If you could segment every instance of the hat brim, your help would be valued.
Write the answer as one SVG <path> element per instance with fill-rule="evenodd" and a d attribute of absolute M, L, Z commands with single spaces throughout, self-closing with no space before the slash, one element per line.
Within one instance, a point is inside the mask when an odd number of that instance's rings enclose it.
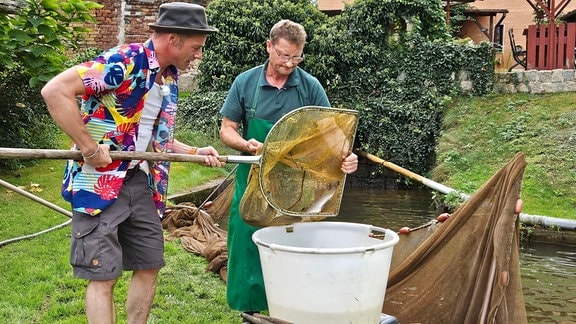
<path fill-rule="evenodd" d="M 191 28 L 185 27 L 169 26 L 154 24 L 150 23 L 149 26 L 151 29 L 163 32 L 174 33 L 184 33 L 188 34 L 201 33 L 211 33 L 216 32 L 219 30 L 211 27 L 207 28 Z"/>

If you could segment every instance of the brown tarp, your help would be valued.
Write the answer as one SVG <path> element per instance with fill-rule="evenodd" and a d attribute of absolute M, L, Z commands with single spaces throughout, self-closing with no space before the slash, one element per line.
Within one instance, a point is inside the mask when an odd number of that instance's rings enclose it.
<path fill-rule="evenodd" d="M 163 228 L 169 233 L 165 236 L 165 240 L 169 241 L 175 238 L 180 238 L 183 248 L 187 251 L 196 255 L 205 257 L 208 263 L 206 270 L 219 274 L 223 281 L 227 282 L 227 260 L 228 260 L 226 243 L 227 237 L 227 232 L 219 227 L 212 218 L 206 211 L 199 209 L 192 203 L 183 203 L 178 205 L 167 208 L 162 222 Z"/>
<path fill-rule="evenodd" d="M 527 323 L 527 319 L 522 292 L 519 262 L 519 217 L 516 206 L 520 196 L 522 179 L 526 163 L 522 152 L 518 154 L 482 186 L 473 196 L 453 213 L 445 222 L 423 227 L 406 235 L 400 235 L 401 240 L 395 247 L 383 308 L 383 313 L 395 316 L 400 323 Z"/>

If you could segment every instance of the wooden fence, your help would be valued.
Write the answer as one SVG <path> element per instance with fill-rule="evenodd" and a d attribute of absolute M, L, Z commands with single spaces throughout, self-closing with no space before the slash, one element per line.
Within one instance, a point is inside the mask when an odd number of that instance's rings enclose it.
<path fill-rule="evenodd" d="M 533 25 L 528 26 L 527 33 L 527 43 L 526 47 L 527 55 L 527 70 L 531 70 L 574 69 L 576 38 L 576 23 L 564 23 L 566 24 Z"/>

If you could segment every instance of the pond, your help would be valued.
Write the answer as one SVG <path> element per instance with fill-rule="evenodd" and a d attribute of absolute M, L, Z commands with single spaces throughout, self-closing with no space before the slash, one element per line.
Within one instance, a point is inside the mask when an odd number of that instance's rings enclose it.
<path fill-rule="evenodd" d="M 529 323 L 576 323 L 576 247 L 572 246 L 538 243 L 540 244 L 522 244 L 520 252 L 520 262 L 523 291 Z M 398 231 L 402 227 L 416 227 L 436 218 L 438 214 L 432 204 L 432 195 L 429 191 L 365 189 L 346 188 L 343 196 L 339 215 L 330 220 L 369 224 Z"/>

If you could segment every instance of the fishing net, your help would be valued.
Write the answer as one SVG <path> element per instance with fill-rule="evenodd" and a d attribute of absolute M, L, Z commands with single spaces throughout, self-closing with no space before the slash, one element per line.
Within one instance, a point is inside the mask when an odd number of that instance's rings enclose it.
<path fill-rule="evenodd" d="M 183 248 L 187 251 L 196 255 L 205 257 L 208 263 L 206 270 L 219 274 L 223 281 L 227 282 L 227 263 L 228 257 L 226 244 L 227 236 L 227 232 L 219 227 L 213 220 L 209 213 L 203 210 L 199 209 L 192 203 L 184 203 L 167 208 L 164 216 L 162 220 L 163 227 L 168 233 L 165 238 L 168 241 L 176 238 L 180 238 Z"/>
<path fill-rule="evenodd" d="M 229 216 L 231 203 L 233 196 L 235 185 L 235 179 L 225 181 L 227 182 L 223 184 L 223 189 L 211 202 L 211 203 L 204 207 L 207 213 L 211 215 L 215 223 L 222 224 L 226 224 Z"/>
<path fill-rule="evenodd" d="M 400 235 L 400 242 L 395 246 L 383 311 L 396 317 L 400 323 L 527 323 L 527 319 L 522 292 L 519 262 L 519 217 L 516 205 L 520 197 L 522 179 L 526 163 L 523 154 L 519 153 L 490 179 L 445 222 L 422 227 L 405 235 Z"/>
<path fill-rule="evenodd" d="M 345 182 L 346 174 L 341 171 L 342 159 L 351 152 L 358 121 L 357 112 L 352 110 L 310 106 L 300 108 L 284 116 L 271 129 L 262 148 L 260 164 L 251 167 L 246 190 L 240 205 L 240 212 L 246 223 L 259 227 L 291 224 L 296 222 L 320 220 L 328 216 L 334 216 L 338 214 Z"/>

